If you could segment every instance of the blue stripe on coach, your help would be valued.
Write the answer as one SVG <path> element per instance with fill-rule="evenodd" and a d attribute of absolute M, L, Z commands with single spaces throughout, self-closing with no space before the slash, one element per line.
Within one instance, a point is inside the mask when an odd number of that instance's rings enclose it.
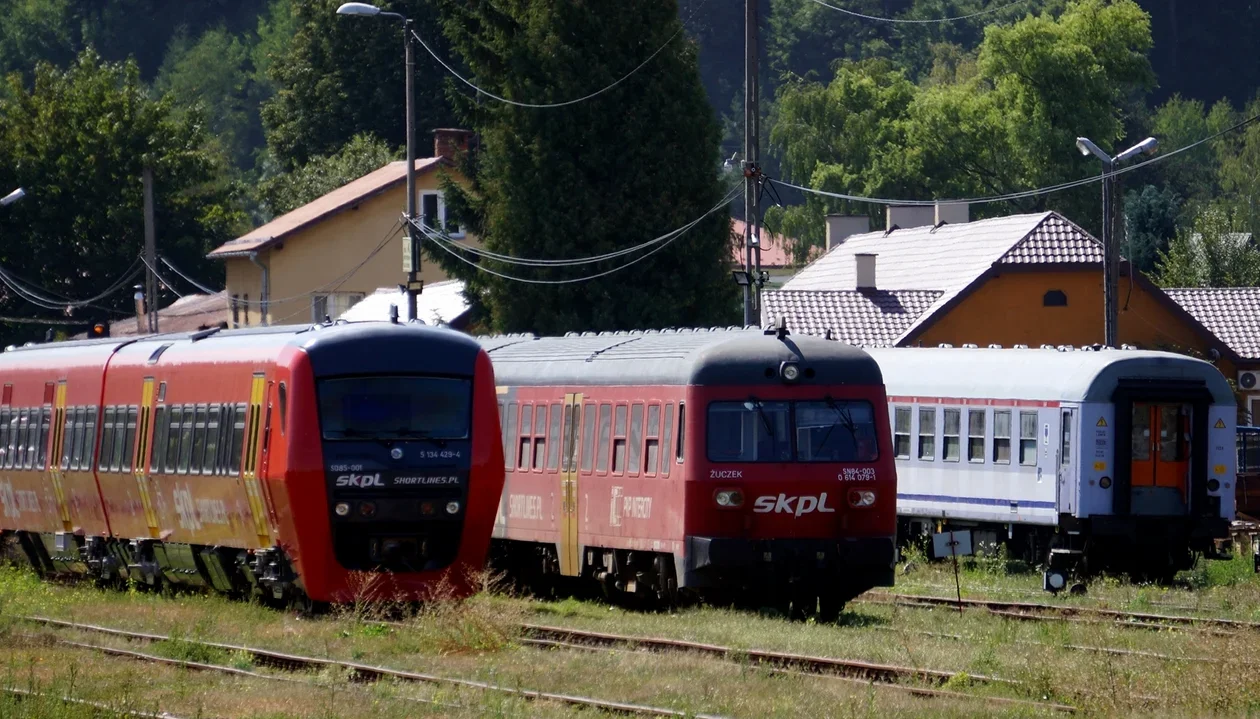
<path fill-rule="evenodd" d="M 942 495 L 912 494 L 897 493 L 898 499 L 915 501 L 938 502 L 1009 507 L 1012 501 L 1006 499 L 959 497 Z M 1016 501 L 1017 508 L 1024 508 L 1055 509 L 1055 503 L 1048 501 Z"/>

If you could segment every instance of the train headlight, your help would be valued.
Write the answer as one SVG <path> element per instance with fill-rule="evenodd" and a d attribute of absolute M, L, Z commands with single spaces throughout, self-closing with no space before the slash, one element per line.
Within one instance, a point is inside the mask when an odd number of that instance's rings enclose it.
<path fill-rule="evenodd" d="M 446 504 L 445 509 L 448 514 L 452 515 L 457 514 L 460 510 L 461 504 L 457 501 L 451 501 Z"/>
<path fill-rule="evenodd" d="M 1220 483 L 1217 479 L 1213 478 L 1207 482 L 1207 489 L 1210 491 L 1215 492 L 1220 489 Z"/>
<path fill-rule="evenodd" d="M 849 502 L 852 507 L 867 507 L 871 506 L 875 503 L 876 493 L 872 490 L 860 490 L 854 489 L 849 492 Z"/>
<path fill-rule="evenodd" d="M 780 367 L 780 374 L 783 380 L 788 383 L 794 383 L 800 378 L 800 368 L 795 362 L 783 362 Z"/>
<path fill-rule="evenodd" d="M 722 490 L 715 493 L 715 501 L 718 506 L 732 508 L 742 506 L 743 502 L 743 496 L 741 491 L 737 490 Z"/>
<path fill-rule="evenodd" d="M 1112 481 L 1110 477 L 1103 476 L 1099 481 L 1099 486 L 1104 489 L 1108 489 L 1112 485 Z"/>
<path fill-rule="evenodd" d="M 351 508 L 349 503 L 342 502 L 335 505 L 335 512 L 337 516 L 344 517 L 349 515 Z"/>

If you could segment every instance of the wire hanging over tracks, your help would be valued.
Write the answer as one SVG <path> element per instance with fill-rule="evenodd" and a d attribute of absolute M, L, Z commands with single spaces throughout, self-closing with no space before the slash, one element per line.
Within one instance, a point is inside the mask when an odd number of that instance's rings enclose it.
<path fill-rule="evenodd" d="M 855 17 L 873 21 L 897 24 L 935 24 L 966 20 L 998 12 L 1028 2 L 1028 0 L 1016 0 L 1003 5 L 963 15 L 940 18 L 932 18 L 920 19 L 884 17 L 865 14 L 839 7 L 820 0 L 811 0 L 812 2 L 835 11 Z"/>

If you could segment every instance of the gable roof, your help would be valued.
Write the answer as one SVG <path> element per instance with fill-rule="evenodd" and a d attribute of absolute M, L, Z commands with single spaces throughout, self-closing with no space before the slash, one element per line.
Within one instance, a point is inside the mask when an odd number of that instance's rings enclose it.
<path fill-rule="evenodd" d="M 830 330 L 833 338 L 845 343 L 863 345 L 895 343 L 941 296 L 943 292 L 932 290 L 834 290 L 800 291 L 779 290 L 763 292 L 762 297 L 763 319 L 768 323 L 784 316 L 791 318 L 788 324 L 790 331 L 814 335 L 824 335 Z"/>
<path fill-rule="evenodd" d="M 340 187 L 257 228 L 244 235 L 222 245 L 209 253 L 207 257 L 219 259 L 241 256 L 266 248 L 281 241 L 287 236 L 352 207 L 405 181 L 406 177 L 406 161 L 395 161 Z M 446 162 L 441 157 L 417 159 L 415 166 L 416 173 L 424 174 Z"/>
<path fill-rule="evenodd" d="M 1250 360 L 1260 360 L 1260 287 L 1243 287 L 1239 288 L 1189 288 L 1165 290 L 1166 294 L 1199 323 L 1207 328 L 1241 359 Z"/>

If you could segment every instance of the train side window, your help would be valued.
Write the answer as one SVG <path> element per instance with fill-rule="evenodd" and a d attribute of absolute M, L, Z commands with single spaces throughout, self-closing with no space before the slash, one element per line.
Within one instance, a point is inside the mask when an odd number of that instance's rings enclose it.
<path fill-rule="evenodd" d="M 936 445 L 936 408 L 919 408 L 918 446 L 918 459 L 924 461 L 934 461 Z"/>
<path fill-rule="evenodd" d="M 40 424 L 41 411 L 38 407 L 30 409 L 28 439 L 28 447 L 25 468 L 33 470 L 37 468 L 39 452 Z"/>
<path fill-rule="evenodd" d="M 84 462 L 81 469 L 89 470 L 93 466 L 96 452 L 97 423 L 100 415 L 98 407 L 93 406 L 86 409 Z"/>
<path fill-rule="evenodd" d="M 38 469 L 43 470 L 47 468 L 48 460 L 48 445 L 51 426 L 52 410 L 46 407 L 42 411 L 41 429 L 40 434 L 38 456 Z"/>
<path fill-rule="evenodd" d="M 243 402 L 234 406 L 233 416 L 232 442 L 229 450 L 228 463 L 229 475 L 234 476 L 239 476 L 241 469 L 241 463 L 244 447 L 246 416 L 246 406 Z"/>
<path fill-rule="evenodd" d="M 514 402 L 508 404 L 507 417 L 507 423 L 503 431 L 504 441 L 505 467 L 511 469 L 515 467 L 516 432 L 518 415 L 518 404 Z"/>
<path fill-rule="evenodd" d="M 1061 415 L 1061 456 L 1060 461 L 1062 465 L 1069 465 L 1071 461 L 1072 427 L 1071 428 L 1072 412 L 1069 410 L 1064 410 Z M 1148 459 L 1149 457 L 1149 445 L 1148 447 Z"/>
<path fill-rule="evenodd" d="M 894 412 L 894 455 L 896 459 L 908 459 L 910 455 L 911 411 L 910 407 L 895 407 Z"/>
<path fill-rule="evenodd" d="M 169 407 L 169 415 L 166 449 L 163 472 L 167 474 L 174 474 L 177 468 L 179 456 L 179 442 L 183 419 L 183 407 L 178 405 Z"/>
<path fill-rule="evenodd" d="M 1020 412 L 1020 466 L 1035 466 L 1037 462 L 1037 412 Z"/>
<path fill-rule="evenodd" d="M 181 423 L 177 474 L 188 474 L 194 446 L 195 410 L 194 405 L 183 405 L 182 424 Z"/>
<path fill-rule="evenodd" d="M 117 411 L 115 407 L 106 407 L 104 418 L 101 443 L 102 445 L 97 470 L 103 472 L 111 471 L 110 464 L 114 451 L 115 420 Z"/>
<path fill-rule="evenodd" d="M 74 411 L 73 440 L 73 444 L 71 460 L 71 470 L 81 470 L 84 466 L 84 450 L 87 413 L 86 407 L 76 407 Z"/>
<path fill-rule="evenodd" d="M 111 472 L 122 471 L 123 459 L 129 446 L 125 446 L 126 436 L 126 421 L 127 407 L 121 406 L 116 408 L 115 417 L 115 425 L 113 439 L 113 446 L 109 463 L 102 460 L 99 464 L 103 466 L 108 465 Z M 101 452 L 105 452 L 107 443 L 103 440 Z"/>
<path fill-rule="evenodd" d="M 189 464 L 189 474 L 200 474 L 203 468 L 206 445 L 206 440 L 208 408 L 205 404 L 195 408 L 195 421 L 191 456 Z"/>
<path fill-rule="evenodd" d="M 168 426 L 167 421 L 167 407 L 158 405 L 155 412 L 153 424 L 153 437 L 150 445 L 149 474 L 161 473 L 167 439 Z"/>
<path fill-rule="evenodd" d="M 62 442 L 61 470 L 65 471 L 70 469 L 73 452 L 73 443 L 74 407 L 66 407 L 62 409 L 63 422 L 61 443 Z"/>
<path fill-rule="evenodd" d="M 589 473 L 593 469 L 595 457 L 594 446 L 595 438 L 596 416 L 595 405 L 587 402 L 584 406 L 583 418 L 581 471 Z"/>
<path fill-rule="evenodd" d="M 681 464 L 684 460 L 686 407 L 684 403 L 680 402 L 678 406 L 678 431 L 677 438 L 676 459 Z"/>
<path fill-rule="evenodd" d="M 993 420 L 994 430 L 993 460 L 995 464 L 1010 464 L 1011 460 L 1011 412 L 1007 410 L 995 411 Z"/>
<path fill-rule="evenodd" d="M 661 444 L 665 449 L 666 456 L 662 458 L 660 469 L 660 473 L 662 477 L 668 477 L 672 463 L 668 457 L 668 453 L 672 446 L 671 443 L 673 430 L 674 408 L 673 403 L 668 403 L 665 407 L 663 425 L 663 433 Z"/>
<path fill-rule="evenodd" d="M 525 470 L 529 470 L 531 457 L 531 436 L 533 416 L 533 404 L 521 404 L 519 451 L 517 455 L 518 467 Z"/>
<path fill-rule="evenodd" d="M 8 460 L 10 453 L 8 449 L 8 443 L 11 435 L 10 428 L 10 421 L 11 413 L 9 407 L 4 407 L 0 412 L 0 467 L 3 467 Z"/>
<path fill-rule="evenodd" d="M 945 462 L 960 462 L 961 450 L 960 433 L 961 409 L 943 409 L 943 415 L 944 424 L 943 431 L 943 450 L 942 457 Z"/>
<path fill-rule="evenodd" d="M 627 416 L 628 406 L 619 404 L 615 409 L 615 421 L 613 445 L 613 464 L 612 471 L 616 474 L 621 474 L 625 472 L 627 455 Z"/>
<path fill-rule="evenodd" d="M 652 404 L 647 407 L 647 424 L 645 450 L 645 460 L 644 475 L 649 476 L 655 476 L 658 470 L 660 447 L 659 433 L 660 429 L 660 405 Z"/>
<path fill-rule="evenodd" d="M 637 476 L 640 471 L 643 442 L 643 432 L 644 404 L 634 404 L 631 408 L 631 416 L 628 440 L 629 444 L 628 473 L 632 476 Z"/>
<path fill-rule="evenodd" d="M 542 470 L 544 465 L 547 442 L 546 434 L 547 428 L 547 405 L 539 405 L 536 409 L 533 431 L 534 435 L 534 441 L 532 467 L 535 470 Z"/>
<path fill-rule="evenodd" d="M 985 410 L 969 410 L 968 415 L 969 424 L 968 437 L 968 461 L 975 463 L 985 463 L 985 438 L 986 434 L 985 423 Z"/>
<path fill-rule="evenodd" d="M 556 470 L 559 466 L 560 450 L 563 442 L 567 457 L 571 457 L 574 440 L 572 436 L 571 422 L 566 422 L 562 431 L 561 419 L 563 417 L 560 404 L 551 404 L 550 409 L 550 423 L 546 464 L 546 470 Z M 570 414 L 575 407 L 572 405 L 565 405 L 565 414 Z M 562 432 L 566 435 L 562 441 Z M 571 471 L 572 468 L 565 468 Z"/>
<path fill-rule="evenodd" d="M 222 407 L 218 405 L 209 406 L 207 425 L 207 430 L 203 469 L 203 473 L 207 475 L 219 474 L 219 467 L 220 444 L 219 439 L 221 428 Z"/>
<path fill-rule="evenodd" d="M 7 470 L 13 468 L 17 453 L 17 446 L 19 431 L 19 411 L 16 409 L 8 409 L 5 420 L 6 438 L 4 445 L 4 466 Z"/>
<path fill-rule="evenodd" d="M 123 453 L 121 459 L 121 472 L 132 472 L 132 458 L 136 451 L 135 446 L 139 407 L 134 405 L 126 408 L 127 414 Z M 121 408 L 119 413 L 121 417 Z"/>
<path fill-rule="evenodd" d="M 608 466 L 612 418 L 612 408 L 610 404 L 600 404 L 599 417 L 597 456 L 597 472 L 607 472 Z"/>
<path fill-rule="evenodd" d="M 17 411 L 18 417 L 16 438 L 16 454 L 14 462 L 14 467 L 19 470 L 23 469 L 26 465 L 30 421 L 29 409 L 20 409 Z"/>

